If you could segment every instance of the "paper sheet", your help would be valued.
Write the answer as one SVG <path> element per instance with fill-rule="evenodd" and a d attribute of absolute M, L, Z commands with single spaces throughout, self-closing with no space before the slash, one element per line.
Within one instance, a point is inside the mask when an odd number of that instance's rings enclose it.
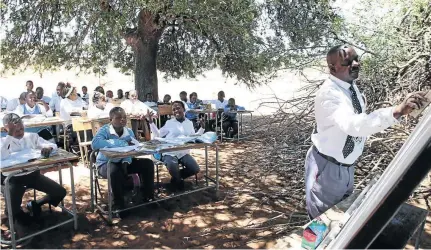
<path fill-rule="evenodd" d="M 20 164 L 25 163 L 32 159 L 39 159 L 42 157 L 41 154 L 41 150 L 39 149 L 24 149 L 24 150 L 17 152 L 13 152 L 7 159 L 3 160 L 0 161 L 0 168 L 5 168 Z"/>

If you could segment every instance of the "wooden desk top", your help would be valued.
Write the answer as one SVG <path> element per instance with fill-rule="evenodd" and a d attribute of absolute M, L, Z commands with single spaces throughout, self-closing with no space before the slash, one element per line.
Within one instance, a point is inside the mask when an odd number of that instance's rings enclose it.
<path fill-rule="evenodd" d="M 30 162 L 24 163 L 9 167 L 4 168 L 0 168 L 0 172 L 3 173 L 12 172 L 20 170 L 29 169 L 39 167 L 49 166 L 52 165 L 62 163 L 74 161 L 78 161 L 79 157 L 73 154 L 62 149 L 58 149 L 58 154 L 49 158 L 45 159 L 39 159 L 32 162 Z"/>
<path fill-rule="evenodd" d="M 192 149 L 202 148 L 206 146 L 213 147 L 219 147 L 215 144 L 201 143 L 188 143 L 190 144 L 179 145 L 172 147 L 159 150 L 148 151 L 144 150 L 140 151 L 135 151 L 137 150 L 126 152 L 120 152 L 106 151 L 102 149 L 100 151 L 101 153 L 110 159 L 115 159 L 129 157 L 134 157 L 146 155 L 151 155 L 157 153 L 164 153 L 178 151 Z"/>
<path fill-rule="evenodd" d="M 65 123 L 65 120 L 55 117 L 49 117 L 42 120 L 32 121 L 32 119 L 22 119 L 23 122 L 26 129 L 27 128 L 42 127 L 56 125 L 60 125 Z M 4 127 L 2 127 L 0 128 L 3 132 L 4 131 Z"/>

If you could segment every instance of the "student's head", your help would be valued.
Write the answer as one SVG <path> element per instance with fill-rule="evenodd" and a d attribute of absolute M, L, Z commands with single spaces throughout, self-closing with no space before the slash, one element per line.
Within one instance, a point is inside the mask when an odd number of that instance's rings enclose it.
<path fill-rule="evenodd" d="M 113 98 L 113 92 L 110 90 L 109 89 L 106 93 L 106 97 L 109 98 Z"/>
<path fill-rule="evenodd" d="M 8 132 L 8 134 L 17 139 L 22 139 L 24 135 L 24 127 L 23 123 L 21 119 L 18 115 L 13 113 L 8 113 L 10 114 L 6 114 L 3 118 L 4 129 Z"/>
<path fill-rule="evenodd" d="M 169 103 L 171 99 L 171 96 L 168 94 L 166 94 L 163 99 L 164 104 L 165 103 Z"/>
<path fill-rule="evenodd" d="M 123 90 L 122 89 L 118 89 L 117 92 L 117 97 L 120 99 L 122 99 L 124 95 L 123 92 Z"/>
<path fill-rule="evenodd" d="M 172 111 L 176 119 L 183 119 L 184 117 L 185 107 L 183 102 L 181 101 L 174 101 L 172 105 Z"/>
<path fill-rule="evenodd" d="M 187 102 L 187 92 L 183 91 L 181 91 L 180 94 L 180 100 L 183 101 Z"/>
<path fill-rule="evenodd" d="M 22 92 L 19 97 L 19 102 L 21 105 L 26 103 L 26 97 L 28 92 Z"/>
<path fill-rule="evenodd" d="M 136 90 L 133 90 L 129 92 L 129 99 L 133 102 L 137 101 L 138 99 L 138 95 Z"/>
<path fill-rule="evenodd" d="M 84 95 L 87 94 L 88 90 L 86 86 L 83 86 L 82 88 L 82 92 Z"/>
<path fill-rule="evenodd" d="M 119 129 L 124 128 L 127 124 L 127 118 L 126 113 L 124 109 L 120 107 L 115 107 L 110 110 L 109 115 L 111 123 L 111 124 L 114 128 L 115 129 Z"/>
<path fill-rule="evenodd" d="M 224 101 L 225 95 L 224 91 L 219 91 L 218 94 L 218 100 L 222 102 Z"/>
<path fill-rule="evenodd" d="M 103 88 L 104 87 L 98 86 L 95 88 L 95 91 L 99 92 L 105 95 L 105 92 Z"/>
<path fill-rule="evenodd" d="M 57 95 L 59 96 L 63 96 L 62 94 L 63 90 L 65 87 L 66 86 L 64 82 L 59 82 L 56 88 Z"/>
<path fill-rule="evenodd" d="M 29 79 L 26 83 L 27 92 L 32 91 L 34 86 L 32 81 L 30 80 Z"/>
<path fill-rule="evenodd" d="M 234 98 L 230 98 L 228 101 L 228 105 L 231 106 L 235 106 L 235 99 Z"/>
<path fill-rule="evenodd" d="M 41 87 L 37 87 L 36 90 L 36 97 L 39 101 L 40 100 L 43 98 L 44 92 L 43 88 Z"/>
<path fill-rule="evenodd" d="M 106 102 L 105 97 L 102 93 L 95 91 L 93 95 L 92 101 L 95 106 L 100 109 L 104 109 L 106 105 Z"/>
<path fill-rule="evenodd" d="M 153 101 L 153 97 L 152 93 L 147 93 L 146 96 L 146 101 L 148 102 L 152 102 Z"/>
<path fill-rule="evenodd" d="M 77 92 L 75 87 L 69 87 L 71 88 L 65 87 L 63 90 L 62 94 L 63 98 L 67 98 L 73 101 L 77 100 L 78 98 Z"/>
<path fill-rule="evenodd" d="M 36 95 L 32 92 L 27 92 L 26 97 L 26 102 L 29 107 L 33 108 L 36 104 Z"/>
<path fill-rule="evenodd" d="M 125 95 L 125 99 L 129 99 L 129 95 L 130 93 L 129 92 L 125 92 L 124 97 Z"/>
<path fill-rule="evenodd" d="M 195 103 L 197 100 L 197 93 L 196 92 L 192 92 L 189 97 L 190 97 L 190 101 L 191 103 Z"/>
<path fill-rule="evenodd" d="M 333 75 L 339 79 L 343 81 L 351 83 L 353 80 L 357 79 L 359 75 L 360 67 L 359 58 L 355 50 L 349 45 L 341 45 L 333 47 L 329 50 L 326 57 L 329 70 L 331 75 Z"/>

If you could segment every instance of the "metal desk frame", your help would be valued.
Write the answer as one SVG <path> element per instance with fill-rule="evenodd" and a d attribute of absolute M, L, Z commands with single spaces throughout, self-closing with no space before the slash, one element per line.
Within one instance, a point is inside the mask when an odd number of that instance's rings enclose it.
<path fill-rule="evenodd" d="M 238 122 L 238 132 L 236 140 L 237 138 L 238 142 L 241 138 L 240 136 L 243 132 L 243 115 L 246 114 L 250 114 L 250 123 L 252 123 L 253 119 L 253 111 L 232 111 L 226 113 L 234 113 L 239 114 L 240 118 L 240 119 Z M 223 141 L 223 117 L 225 113 L 226 112 L 222 112 L 221 117 L 220 140 L 222 143 Z M 216 133 L 218 129 L 218 116 L 216 116 Z M 227 140 L 235 140 L 235 138 L 224 138 Z M 242 137 L 242 139 L 245 139 L 247 137 Z"/>
<path fill-rule="evenodd" d="M 96 206 L 103 215 L 108 215 L 108 224 L 112 224 L 112 216 L 114 212 L 117 213 L 133 209 L 155 203 L 162 201 L 205 190 L 215 188 L 216 192 L 216 195 L 218 195 L 219 187 L 219 148 L 216 144 L 199 143 L 197 144 L 190 144 L 180 145 L 176 147 L 165 149 L 160 150 L 156 152 L 140 151 L 133 151 L 125 153 L 108 152 L 101 149 L 100 152 L 104 154 L 109 159 L 107 167 L 107 173 L 110 173 L 111 163 L 110 165 L 111 160 L 124 158 L 127 157 L 135 157 L 147 155 L 151 155 L 155 153 L 164 153 L 177 151 L 189 149 L 193 149 L 205 147 L 205 174 L 206 186 L 189 191 L 184 192 L 148 202 L 143 203 L 129 207 L 120 210 L 112 211 L 112 203 L 111 182 L 111 178 L 109 174 L 107 175 L 108 185 L 108 212 L 100 206 L 95 198 L 95 192 L 97 192 L 97 187 L 93 186 L 94 184 L 93 177 L 93 171 L 90 172 L 91 190 L 91 207 L 93 211 Z M 215 179 L 208 176 L 209 172 L 208 165 L 208 147 L 211 147 L 215 149 L 216 164 L 216 168 Z M 212 182 L 213 184 L 208 183 Z"/>
<path fill-rule="evenodd" d="M 55 228 L 65 225 L 72 222 L 74 223 L 74 229 L 77 230 L 78 226 L 78 218 L 76 208 L 76 199 L 74 183 L 73 166 L 68 159 L 67 161 L 63 162 L 58 162 L 53 164 L 49 164 L 44 166 L 40 166 L 30 167 L 16 171 L 12 170 L 11 171 L 6 178 L 4 183 L 5 187 L 4 189 L 6 202 L 6 208 L 8 212 L 9 228 L 11 235 L 11 240 L 9 241 L 4 240 L 0 239 L 0 242 L 4 244 L 11 245 L 13 249 L 16 249 L 17 243 L 24 241 L 33 237 L 44 233 Z M 61 171 L 66 164 L 70 168 L 71 181 L 72 203 L 72 211 L 64 207 L 63 200 L 59 206 L 63 211 L 68 213 L 74 217 L 72 218 L 47 228 L 26 236 L 19 239 L 16 239 L 13 216 L 12 212 L 11 197 L 9 186 L 10 178 L 16 175 L 24 172 L 28 172 L 47 169 L 57 167 L 59 175 L 59 184 L 62 185 L 62 176 Z M 37 165 L 41 164 L 38 160 L 33 165 Z M 1 171 L 4 172 L 10 172 L 8 171 Z"/>

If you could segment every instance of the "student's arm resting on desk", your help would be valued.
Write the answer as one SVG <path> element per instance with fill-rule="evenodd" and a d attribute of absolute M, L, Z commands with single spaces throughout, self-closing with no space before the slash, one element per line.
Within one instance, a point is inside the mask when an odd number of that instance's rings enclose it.
<path fill-rule="evenodd" d="M 351 105 L 346 105 L 346 102 L 343 102 L 343 98 L 339 92 L 332 91 L 328 90 L 329 91 L 323 91 L 317 94 L 315 103 L 316 115 L 326 119 L 331 123 L 350 136 L 360 137 L 359 136 L 365 137 L 381 131 L 397 123 L 399 121 L 393 117 L 393 112 L 394 107 L 384 108 L 376 110 L 369 114 L 364 113 L 358 114 L 355 113 Z"/>
<path fill-rule="evenodd" d="M 127 138 L 118 139 L 110 138 L 109 133 L 109 127 L 105 127 L 101 129 L 100 129 L 95 136 L 92 141 L 92 147 L 94 150 L 98 150 L 104 148 L 111 148 L 128 146 L 129 145 L 127 141 L 126 140 Z M 133 133 L 133 131 L 131 135 L 132 136 L 134 137 Z M 129 133 L 131 132 L 130 130 Z"/>
<path fill-rule="evenodd" d="M 57 145 L 48 141 L 47 141 L 38 135 L 39 134 L 34 133 L 30 133 L 31 135 L 31 139 L 32 143 L 37 149 L 50 148 L 52 149 L 51 152 L 57 152 L 58 148 Z"/>

